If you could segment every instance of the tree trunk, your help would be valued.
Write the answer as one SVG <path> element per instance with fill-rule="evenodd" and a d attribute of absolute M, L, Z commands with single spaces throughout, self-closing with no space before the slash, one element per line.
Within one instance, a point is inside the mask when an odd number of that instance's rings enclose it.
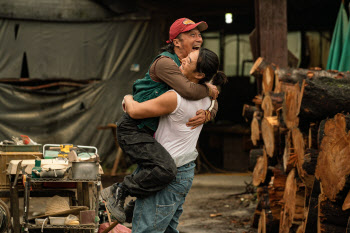
<path fill-rule="evenodd" d="M 300 110 L 300 118 L 313 122 L 322 120 L 328 117 L 332 117 L 336 114 L 342 112 L 350 112 L 350 79 L 336 79 L 324 77 L 321 77 L 317 79 L 307 79 L 307 80 Z"/>
<path fill-rule="evenodd" d="M 343 201 L 349 190 L 350 186 L 350 144 L 350 134 L 348 134 L 350 127 L 350 115 L 337 114 L 334 118 L 327 120 L 324 126 L 324 130 L 319 129 L 325 133 L 321 143 L 319 155 L 317 161 L 316 171 L 315 175 L 321 182 L 324 194 L 332 201 L 339 200 Z"/>
<path fill-rule="evenodd" d="M 261 124 L 261 128 L 262 136 L 266 150 L 267 154 L 271 157 L 272 157 L 276 154 L 277 154 L 279 147 L 278 148 L 279 140 L 279 128 L 278 130 L 279 123 L 277 117 L 264 117 Z"/>
<path fill-rule="evenodd" d="M 275 78 L 277 81 L 278 82 L 283 82 L 292 83 L 294 84 L 299 82 L 299 83 L 303 82 L 301 81 L 306 78 L 309 71 L 310 70 L 302 69 L 297 69 L 289 68 L 281 69 L 282 68 L 275 70 Z"/>
<path fill-rule="evenodd" d="M 316 68 L 314 69 L 302 69 L 300 68 L 296 69 L 292 68 L 288 68 L 284 69 L 280 68 L 275 70 L 276 78 L 280 79 L 278 81 L 294 83 L 299 82 L 301 83 L 303 79 L 318 79 L 324 77 L 335 79 L 350 79 L 350 73 L 346 72 L 347 73 L 328 70 L 324 70 Z M 268 63 L 267 65 L 265 61 L 265 66 L 267 67 Z"/>
<path fill-rule="evenodd" d="M 333 202 L 326 197 L 322 192 L 319 196 L 319 200 L 318 223 L 318 232 L 325 233 L 333 232 L 335 233 L 342 232 L 342 233 L 346 232 L 347 225 L 349 216 L 350 216 L 350 210 L 343 211 L 341 207 L 338 202 Z"/>
<path fill-rule="evenodd" d="M 299 83 L 300 86 L 304 80 L 306 84 L 304 94 L 300 108 L 300 118 L 304 118 L 313 122 L 322 120 L 328 117 L 332 117 L 336 114 L 342 112 L 350 112 L 350 93 L 350 73 L 336 72 L 332 71 L 316 70 L 294 69 L 282 69 L 280 68 L 275 70 L 275 88 L 274 92 L 278 92 L 283 91 L 280 84 L 281 82 L 294 84 Z M 260 61 L 260 63 L 264 63 L 264 70 L 268 66 L 268 62 L 264 61 Z"/>

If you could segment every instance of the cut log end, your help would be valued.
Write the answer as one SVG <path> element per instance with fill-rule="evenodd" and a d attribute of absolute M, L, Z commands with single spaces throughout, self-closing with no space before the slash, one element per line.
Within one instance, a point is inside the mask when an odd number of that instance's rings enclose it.
<path fill-rule="evenodd" d="M 263 93 L 265 93 L 269 92 L 273 90 L 274 80 L 274 70 L 270 67 L 272 66 L 267 66 L 263 72 L 263 76 L 262 85 Z"/>
<path fill-rule="evenodd" d="M 295 212 L 296 203 L 296 199 L 297 185 L 295 177 L 295 169 L 292 169 L 287 178 L 284 195 L 283 197 L 284 207 L 282 212 L 281 213 L 280 228 L 280 232 L 288 232 L 292 225 Z"/>
<path fill-rule="evenodd" d="M 266 150 L 267 154 L 271 157 L 273 157 L 275 152 L 277 151 L 275 147 L 278 140 L 278 127 L 279 123 L 277 117 L 264 117 L 263 121 L 262 119 L 261 128 L 262 136 Z"/>
<path fill-rule="evenodd" d="M 296 152 L 297 160 L 297 168 L 299 177 L 303 179 L 305 177 L 305 173 L 306 173 L 302 166 L 303 166 L 305 154 L 304 152 L 305 144 L 304 139 L 302 134 L 298 128 L 293 128 L 292 131 L 292 138 L 295 154 Z"/>
<path fill-rule="evenodd" d="M 268 163 L 268 159 L 265 151 L 264 150 L 263 156 L 258 157 L 255 167 L 253 171 L 253 182 L 252 182 L 254 186 L 259 186 L 260 184 L 265 182 L 267 171 Z"/>
<path fill-rule="evenodd" d="M 263 63 L 264 59 L 261 57 L 259 57 L 255 62 L 253 66 L 250 71 L 250 75 L 254 75 L 253 74 L 262 72 L 263 71 L 259 68 L 262 63 Z"/>
<path fill-rule="evenodd" d="M 260 216 L 258 227 L 258 233 L 266 233 L 266 218 L 265 209 L 262 209 Z"/>
<path fill-rule="evenodd" d="M 254 146 L 257 146 L 258 142 L 260 139 L 260 124 L 258 118 L 254 117 L 253 118 L 251 124 L 251 139 Z"/>
<path fill-rule="evenodd" d="M 316 177 L 321 180 L 323 191 L 326 196 L 332 201 L 343 198 L 348 193 L 343 193 L 350 187 L 350 134 L 348 134 L 349 129 L 348 126 L 350 122 L 350 117 L 343 114 L 337 114 L 334 118 L 327 120 L 324 125 L 324 135 L 320 147 L 320 151 L 317 160 L 316 172 L 315 173 Z"/>
<path fill-rule="evenodd" d="M 289 89 L 285 91 L 285 96 L 284 101 L 282 106 L 283 110 L 282 111 L 283 115 L 283 120 L 288 128 L 291 129 L 298 126 L 299 122 L 298 114 L 300 110 L 299 101 L 300 90 L 299 85 L 297 82 L 296 84 L 291 87 L 293 88 L 287 88 Z"/>
<path fill-rule="evenodd" d="M 262 156 L 263 156 L 264 150 L 262 149 L 251 149 L 249 155 L 249 170 L 254 170 L 254 168 L 256 164 L 258 158 Z"/>

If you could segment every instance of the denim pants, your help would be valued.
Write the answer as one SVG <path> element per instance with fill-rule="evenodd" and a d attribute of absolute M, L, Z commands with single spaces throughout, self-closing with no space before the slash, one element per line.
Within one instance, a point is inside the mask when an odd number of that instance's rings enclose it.
<path fill-rule="evenodd" d="M 169 233 L 178 233 L 177 227 L 179 223 L 179 218 L 183 211 L 182 206 L 191 187 L 194 176 L 195 163 L 193 161 L 178 168 L 176 177 L 166 188 L 152 196 L 145 198 L 139 198 L 136 200 L 133 218 L 132 229 L 132 233 L 158 233 L 162 232 Z"/>
<path fill-rule="evenodd" d="M 117 123 L 117 137 L 119 145 L 126 155 L 129 156 L 132 162 L 138 164 L 138 172 L 131 175 L 125 176 L 122 185 L 129 193 L 132 196 L 140 198 L 149 196 L 165 188 L 175 177 L 177 169 L 174 161 L 166 149 L 153 138 L 154 131 L 146 127 L 139 129 L 137 125 L 140 124 L 140 120 L 136 120 L 132 118 L 127 114 L 123 114 L 122 118 Z"/>

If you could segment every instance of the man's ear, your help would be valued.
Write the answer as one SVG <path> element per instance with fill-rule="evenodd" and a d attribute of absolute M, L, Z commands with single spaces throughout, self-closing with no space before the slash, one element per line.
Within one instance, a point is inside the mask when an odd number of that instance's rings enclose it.
<path fill-rule="evenodd" d="M 173 43 L 175 47 L 179 47 L 180 45 L 180 40 L 176 38 L 174 40 L 173 38 Z"/>

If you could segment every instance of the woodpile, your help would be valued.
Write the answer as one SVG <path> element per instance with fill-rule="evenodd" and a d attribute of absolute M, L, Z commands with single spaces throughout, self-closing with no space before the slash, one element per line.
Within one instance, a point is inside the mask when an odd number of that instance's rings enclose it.
<path fill-rule="evenodd" d="M 308 232 L 350 232 L 350 114 L 350 72 L 344 73 L 336 71 L 327 71 L 319 69 L 301 69 L 291 68 L 283 69 L 259 57 L 250 71 L 259 80 L 261 93 L 252 100 L 253 106 L 245 105 L 242 113 L 246 120 L 251 122 L 251 139 L 255 148 L 251 150 L 250 156 L 253 172 L 253 183 L 257 188 L 258 202 L 254 216 L 253 225 L 258 228 L 258 232 L 296 232 L 301 233 Z"/>

